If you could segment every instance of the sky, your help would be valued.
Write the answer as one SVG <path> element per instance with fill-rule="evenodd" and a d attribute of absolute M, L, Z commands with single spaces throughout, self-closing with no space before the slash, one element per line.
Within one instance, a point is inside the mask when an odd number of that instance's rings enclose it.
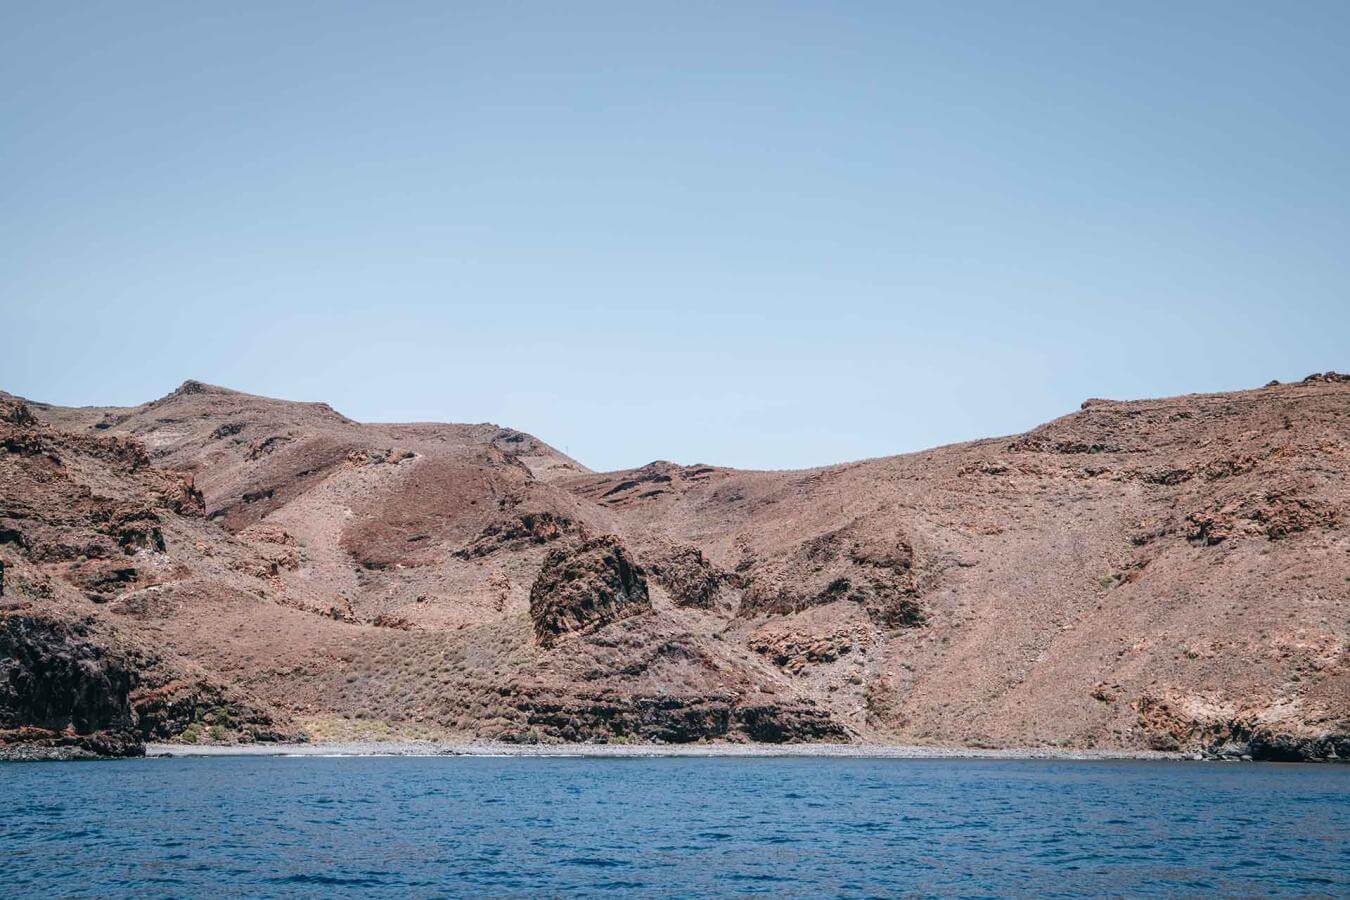
<path fill-rule="evenodd" d="M 1350 3 L 904 3 L 464 3 L 0 3 L 0 389 L 57 404 L 129 405 L 157 398 L 189 377 L 267 396 L 324 401 L 360 421 L 492 421 L 531 432 L 598 470 L 635 466 L 657 459 L 759 468 L 802 468 L 1024 430 L 1097 397 L 1123 399 L 1253 387 L 1350 363 Z"/>

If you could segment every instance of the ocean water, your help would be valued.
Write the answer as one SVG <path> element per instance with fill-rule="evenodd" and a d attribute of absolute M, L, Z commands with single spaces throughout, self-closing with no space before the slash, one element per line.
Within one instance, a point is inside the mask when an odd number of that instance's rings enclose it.
<path fill-rule="evenodd" d="M 831 759 L 203 758 L 0 765 L 0 896 L 344 896 L 769 895 L 801 896 L 1166 894 L 1274 894 L 1350 896 L 1350 767 L 1261 764 Z"/>

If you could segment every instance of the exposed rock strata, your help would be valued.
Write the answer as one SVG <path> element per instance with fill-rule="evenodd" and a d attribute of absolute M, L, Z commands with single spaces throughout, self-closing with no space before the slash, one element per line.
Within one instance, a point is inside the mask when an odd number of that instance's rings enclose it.
<path fill-rule="evenodd" d="M 621 543 L 612 534 L 588 540 L 576 546 L 552 551 L 546 558 L 530 592 L 530 612 L 537 640 L 543 647 L 552 647 L 561 636 L 592 629 L 651 610 L 651 604 L 644 572 L 631 561 Z"/>
<path fill-rule="evenodd" d="M 617 695 L 599 692 L 549 700 L 530 698 L 516 701 L 514 708 L 522 718 L 521 723 L 503 730 L 498 739 L 516 742 L 622 741 L 675 743 L 724 740 L 776 743 L 847 740 L 851 735 L 825 711 L 809 705 L 747 702 L 734 695 L 667 696 Z"/>
<path fill-rule="evenodd" d="M 1168 748 L 1216 756 L 1343 759 L 1350 708 L 1350 528 L 1350 381 L 1332 372 L 1250 391 L 1138 401 L 1098 400 L 1026 434 L 801 472 L 752 472 L 660 462 L 625 472 L 591 473 L 538 439 L 498 425 L 358 424 L 319 404 L 267 400 L 192 381 L 162 399 L 133 408 L 66 408 L 0 397 L 0 603 L 55 626 L 25 653 L 40 668 L 87 657 L 102 667 L 89 684 L 127 684 L 127 712 L 86 733 L 11 700 L 3 743 L 35 754 L 119 751 L 121 734 L 179 741 L 231 742 L 301 736 L 540 740 L 854 740 L 943 745 Z"/>

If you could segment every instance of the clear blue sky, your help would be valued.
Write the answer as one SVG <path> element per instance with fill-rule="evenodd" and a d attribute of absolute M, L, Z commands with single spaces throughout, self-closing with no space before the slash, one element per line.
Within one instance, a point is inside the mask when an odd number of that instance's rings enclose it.
<path fill-rule="evenodd" d="M 810 466 L 1022 430 L 1098 396 L 1124 398 L 1249 387 L 1350 364 L 1350 3 L 1075 3 L 1054 3 L 163 3 L 7 3 L 0 7 L 0 389 L 67 404 L 133 404 L 164 394 L 189 376 L 261 394 L 324 401 L 360 420 L 493 421 L 531 431 L 598 469 L 639 465 L 655 458 L 769 468 Z"/>

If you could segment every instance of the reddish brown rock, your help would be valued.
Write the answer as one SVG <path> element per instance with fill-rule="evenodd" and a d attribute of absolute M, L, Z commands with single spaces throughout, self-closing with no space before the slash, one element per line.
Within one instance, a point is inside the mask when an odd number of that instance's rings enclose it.
<path fill-rule="evenodd" d="M 712 565 L 698 548 L 686 546 L 675 548 L 663 554 L 649 566 L 652 575 L 666 588 L 674 602 L 680 606 L 707 609 L 714 608 L 726 585 L 732 580 L 732 576 Z"/>
<path fill-rule="evenodd" d="M 90 622 L 87 643 L 127 650 L 147 700 L 132 711 L 175 739 L 246 740 L 255 729 L 231 729 L 246 705 L 278 723 L 291 709 L 315 737 L 394 736 L 539 740 L 862 740 L 955 745 L 1147 748 L 1160 740 L 1187 752 L 1220 745 L 1288 759 L 1338 756 L 1350 694 L 1345 596 L 1350 573 L 1350 382 L 1327 375 L 1259 390 L 1136 401 L 1097 401 L 1024 434 L 795 473 L 656 463 L 625 472 L 591 473 L 538 439 L 497 425 L 357 424 L 321 404 L 269 400 L 195 382 L 141 407 L 67 408 L 0 397 L 0 551 L 4 604 L 26 604 L 36 616 Z M 1143 700 L 1211 704 L 1169 721 Z M 228 699 L 193 699 L 168 686 L 206 681 Z M 8 730 L 57 737 L 31 720 Z M 660 587 L 648 598 L 639 560 Z"/>
<path fill-rule="evenodd" d="M 567 534 L 578 534 L 582 529 L 577 522 L 550 511 L 545 510 L 536 512 L 523 512 L 506 519 L 489 523 L 473 541 L 465 547 L 455 551 L 455 555 L 465 559 L 481 558 L 503 550 L 519 549 L 528 545 L 541 545 L 555 541 Z"/>
<path fill-rule="evenodd" d="M 537 640 L 543 647 L 551 647 L 562 636 L 603 626 L 651 610 L 651 604 L 643 570 L 633 563 L 616 537 L 606 534 L 575 546 L 552 551 L 545 560 L 530 593 L 530 611 Z"/>

